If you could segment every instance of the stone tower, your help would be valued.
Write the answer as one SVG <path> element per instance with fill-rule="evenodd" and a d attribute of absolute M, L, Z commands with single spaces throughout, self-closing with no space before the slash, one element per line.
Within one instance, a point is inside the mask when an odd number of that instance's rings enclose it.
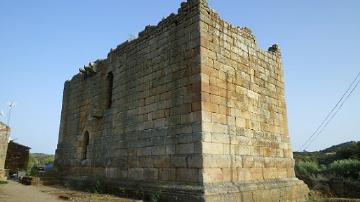
<path fill-rule="evenodd" d="M 1 122 L 0 123 L 0 181 L 5 181 L 6 179 L 6 173 L 4 168 L 6 157 L 8 145 L 10 133 L 10 128 L 6 125 Z"/>
<path fill-rule="evenodd" d="M 99 177 L 104 178 L 108 189 L 114 191 L 120 187 L 129 192 L 137 193 L 141 190 L 147 193 L 159 192 L 163 201 L 303 201 L 307 197 L 308 187 L 294 176 L 294 162 L 288 133 L 285 101 L 283 72 L 279 47 L 275 45 L 265 51 L 257 47 L 254 36 L 248 28 L 235 27 L 224 21 L 213 11 L 209 8 L 206 0 L 189 0 L 182 4 L 177 14 L 172 14 L 155 26 L 147 26 L 137 39 L 123 43 L 109 53 L 106 59 L 97 61 L 86 66 L 69 81 L 65 82 L 58 148 L 56 152 L 56 165 L 62 172 L 64 181 L 81 182 Z"/>

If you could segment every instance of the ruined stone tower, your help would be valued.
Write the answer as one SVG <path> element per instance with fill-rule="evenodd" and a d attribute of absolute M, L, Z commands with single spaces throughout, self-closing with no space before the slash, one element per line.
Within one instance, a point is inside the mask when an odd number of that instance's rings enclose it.
<path fill-rule="evenodd" d="M 5 164 L 6 157 L 8 145 L 10 133 L 10 128 L 6 125 L 1 122 L 0 123 L 0 181 L 5 181 L 6 179 L 6 173 L 4 168 Z"/>
<path fill-rule="evenodd" d="M 294 162 L 288 134 L 286 108 L 285 104 L 283 72 L 279 47 L 275 45 L 265 51 L 258 48 L 254 37 L 249 29 L 235 27 L 220 19 L 218 15 L 209 8 L 206 0 L 189 0 L 182 4 L 177 14 L 173 14 L 163 20 L 156 26 L 148 26 L 140 33 L 138 38 L 120 45 L 109 53 L 107 58 L 88 65 L 70 80 L 65 83 L 58 148 L 56 152 L 56 166 L 62 173 L 64 180 L 76 182 L 103 177 L 109 189 L 115 191 L 121 189 L 134 193 L 145 192 L 158 192 L 163 201 L 304 201 L 308 191 L 307 186 L 294 176 Z"/>

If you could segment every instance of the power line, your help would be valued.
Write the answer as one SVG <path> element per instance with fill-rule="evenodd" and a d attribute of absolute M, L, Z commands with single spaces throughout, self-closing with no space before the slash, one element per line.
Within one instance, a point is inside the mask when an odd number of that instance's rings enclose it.
<path fill-rule="evenodd" d="M 344 104 L 354 91 L 356 89 L 360 82 L 360 80 L 359 80 L 351 91 L 345 99 L 344 101 L 337 110 L 331 117 L 324 126 L 322 130 L 318 133 L 318 135 L 314 137 L 314 138 L 308 145 L 305 149 L 309 147 L 322 132 L 324 132 L 325 129 L 329 124 L 332 120 L 337 114 L 340 110 Z"/>
<path fill-rule="evenodd" d="M 359 72 L 355 79 L 351 84 L 346 91 L 342 96 L 341 98 L 332 109 L 326 117 L 317 128 L 313 134 L 309 137 L 301 147 L 302 148 L 307 145 L 310 141 L 318 132 L 323 126 L 329 118 L 331 115 L 342 101 L 346 95 L 350 90 L 353 85 L 360 75 L 360 72 Z"/>
<path fill-rule="evenodd" d="M 331 116 L 336 109 L 337 109 L 339 105 L 343 100 L 345 97 L 349 92 L 358 78 L 359 78 L 360 74 L 360 72 L 359 72 L 356 77 L 346 91 L 342 96 L 340 99 L 332 109 L 321 123 L 317 128 L 313 134 L 309 137 L 301 147 L 300 149 L 305 148 L 306 144 L 307 146 L 311 140 L 319 131 L 324 125 Z"/>
<path fill-rule="evenodd" d="M 357 81 L 360 76 L 360 72 L 359 72 L 344 94 L 342 96 L 340 99 L 332 109 L 321 123 L 317 128 L 313 134 L 308 138 L 302 146 L 301 145 L 300 151 L 303 149 L 307 149 L 315 140 L 325 129 L 337 114 L 341 109 L 345 103 L 357 87 L 359 85 L 360 81 Z"/>

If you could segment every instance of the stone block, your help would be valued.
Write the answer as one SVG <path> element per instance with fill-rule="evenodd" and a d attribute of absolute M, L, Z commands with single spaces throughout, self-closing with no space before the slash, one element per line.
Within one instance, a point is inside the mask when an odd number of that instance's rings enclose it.
<path fill-rule="evenodd" d="M 251 173 L 249 168 L 237 168 L 237 171 L 238 181 L 243 182 L 249 181 L 253 179 L 252 178 Z"/>
<path fill-rule="evenodd" d="M 246 168 L 253 168 L 255 166 L 254 157 L 252 156 L 243 156 L 242 161 L 243 159 L 243 166 L 241 167 Z"/>
<path fill-rule="evenodd" d="M 223 149 L 223 144 L 219 143 L 215 143 L 203 142 L 202 144 L 203 154 L 223 154 L 224 148 Z"/>
<path fill-rule="evenodd" d="M 170 156 L 154 156 L 156 157 L 152 157 L 153 161 L 153 164 L 155 168 L 169 168 L 171 164 L 170 161 Z"/>
<path fill-rule="evenodd" d="M 182 182 L 198 182 L 200 181 L 199 174 L 199 169 L 183 168 L 177 168 L 176 171 L 176 180 Z"/>
<path fill-rule="evenodd" d="M 171 156 L 171 167 L 178 168 L 185 168 L 187 167 L 186 156 L 179 156 L 175 155 L 177 156 Z"/>
<path fill-rule="evenodd" d="M 128 176 L 130 180 L 134 180 L 139 181 L 137 180 L 142 180 L 146 179 L 144 177 L 144 169 L 142 168 L 132 168 L 128 170 Z"/>
<path fill-rule="evenodd" d="M 176 154 L 190 154 L 194 153 L 195 146 L 194 143 L 190 143 L 186 144 L 177 144 L 176 147 Z M 191 136 L 190 137 L 191 139 Z"/>
<path fill-rule="evenodd" d="M 231 138 L 228 134 L 218 133 L 212 133 L 211 142 L 217 143 L 230 144 Z"/>
<path fill-rule="evenodd" d="M 144 168 L 143 171 L 143 179 L 146 181 L 157 181 L 158 179 L 158 169 L 156 168 Z"/>
<path fill-rule="evenodd" d="M 198 155 L 194 155 L 188 156 L 186 157 L 187 165 L 188 168 L 203 168 L 203 156 L 199 154 Z"/>
<path fill-rule="evenodd" d="M 250 169 L 251 177 L 254 181 L 255 180 L 260 180 L 258 181 L 264 180 L 263 171 L 263 169 L 261 168 L 252 168 Z"/>
<path fill-rule="evenodd" d="M 159 180 L 162 181 L 175 181 L 176 179 L 176 169 L 172 168 L 163 168 L 165 169 L 160 169 L 159 174 Z"/>
<path fill-rule="evenodd" d="M 151 148 L 151 154 L 154 155 L 165 155 L 166 153 L 166 146 L 155 146 Z"/>
<path fill-rule="evenodd" d="M 203 172 L 203 178 L 204 182 L 210 182 L 214 183 L 218 182 L 222 182 L 224 178 L 224 176 L 221 168 L 204 168 L 202 172 Z"/>
<path fill-rule="evenodd" d="M 207 154 L 209 155 L 204 155 L 202 156 L 203 160 L 204 168 L 230 168 L 232 164 L 231 160 L 231 156 L 227 155 L 211 155 Z"/>

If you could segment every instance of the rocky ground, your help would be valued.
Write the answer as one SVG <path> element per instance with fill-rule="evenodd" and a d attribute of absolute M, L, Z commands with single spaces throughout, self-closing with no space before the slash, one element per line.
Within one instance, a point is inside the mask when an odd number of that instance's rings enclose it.
<path fill-rule="evenodd" d="M 53 187 L 38 185 L 40 186 L 26 186 L 14 181 L 10 181 L 6 184 L 0 184 L 0 201 L 3 202 L 62 202 L 66 201 L 79 202 L 98 202 L 102 201 L 117 202 L 139 202 L 141 201 L 120 198 L 108 195 L 104 195 L 88 193 L 73 191 L 69 190 L 59 187 Z"/>

